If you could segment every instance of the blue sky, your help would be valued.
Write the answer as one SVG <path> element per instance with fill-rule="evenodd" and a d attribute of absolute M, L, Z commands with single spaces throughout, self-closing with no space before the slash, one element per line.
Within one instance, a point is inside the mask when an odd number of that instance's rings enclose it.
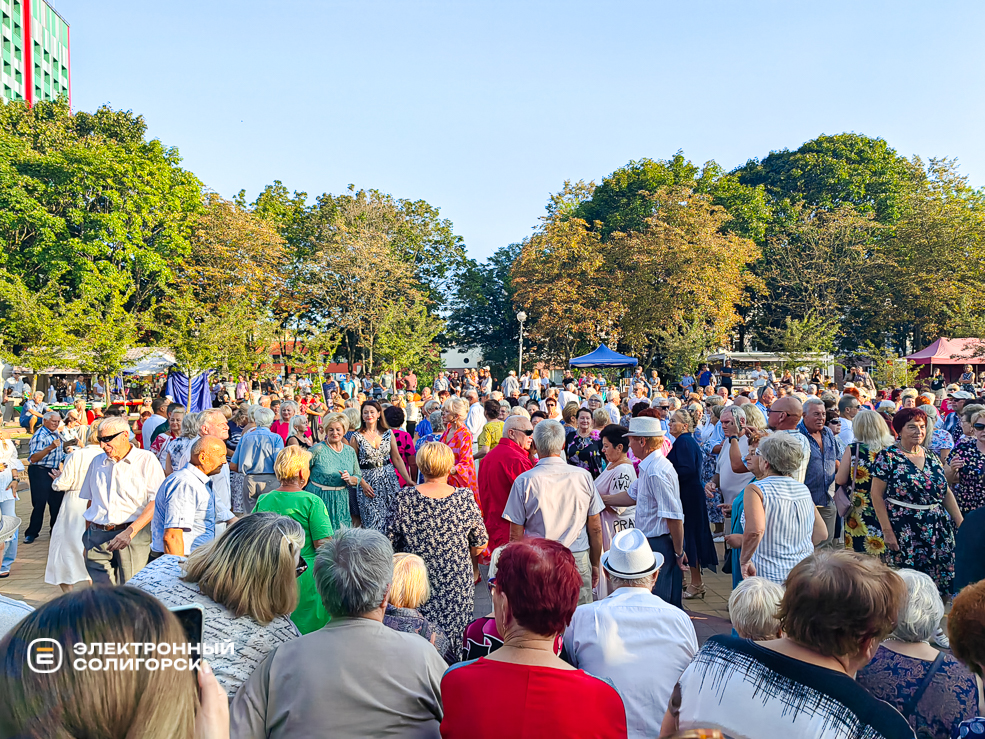
<path fill-rule="evenodd" d="M 679 149 L 697 163 L 713 158 L 728 169 L 780 148 L 794 148 L 817 135 L 852 131 L 884 138 L 903 155 L 955 156 L 975 187 L 985 184 L 985 149 L 982 142 L 985 2 L 735 2 L 506 1 L 408 2 L 369 0 L 344 2 L 220 0 L 159 2 L 55 0 L 55 7 L 71 24 L 74 108 L 91 110 L 103 103 L 145 114 L 151 135 L 181 150 L 186 167 L 227 198 L 244 188 L 252 199 L 269 182 L 280 178 L 291 190 L 341 192 L 350 183 L 432 203 L 451 221 L 476 259 L 528 235 L 565 179 L 598 180 L 633 158 L 668 158 Z"/>

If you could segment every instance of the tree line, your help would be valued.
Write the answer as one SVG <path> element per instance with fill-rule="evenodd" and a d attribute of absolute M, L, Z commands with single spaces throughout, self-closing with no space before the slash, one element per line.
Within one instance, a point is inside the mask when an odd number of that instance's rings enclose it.
<path fill-rule="evenodd" d="M 985 191 L 971 187 L 952 159 L 905 159 L 881 139 L 855 134 L 820 136 L 793 151 L 775 151 L 726 173 L 714 160 L 698 167 L 679 152 L 667 160 L 641 159 L 618 169 L 598 183 L 568 182 L 548 202 L 540 227 L 522 242 L 503 247 L 484 262 L 469 261 L 452 286 L 449 332 L 460 345 L 479 349 L 506 367 L 516 362 L 518 329 L 515 313 L 522 308 L 529 316 L 525 329 L 534 356 L 560 362 L 605 343 L 677 376 L 716 349 L 777 351 L 788 357 L 820 352 L 891 357 L 921 348 L 938 336 L 985 336 L 985 295 L 978 289 L 985 274 Z"/>

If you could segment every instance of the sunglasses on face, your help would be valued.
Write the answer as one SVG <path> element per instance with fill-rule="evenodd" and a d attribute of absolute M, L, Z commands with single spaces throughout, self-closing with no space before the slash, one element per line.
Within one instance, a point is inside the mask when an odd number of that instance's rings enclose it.
<path fill-rule="evenodd" d="M 122 434 L 127 432 L 121 431 L 116 433 L 109 436 L 98 436 L 97 441 L 101 444 L 105 444 L 110 442 Z"/>
<path fill-rule="evenodd" d="M 298 563 L 296 567 L 296 577 L 300 577 L 308 568 L 308 564 L 303 557 L 299 556 Z"/>
<path fill-rule="evenodd" d="M 977 423 L 973 425 L 973 427 L 976 431 L 981 431 L 985 430 L 985 424 Z"/>

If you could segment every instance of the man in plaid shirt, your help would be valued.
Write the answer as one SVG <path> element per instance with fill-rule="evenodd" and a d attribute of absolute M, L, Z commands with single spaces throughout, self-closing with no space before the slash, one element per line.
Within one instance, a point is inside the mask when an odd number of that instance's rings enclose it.
<path fill-rule="evenodd" d="M 63 446 L 63 441 L 58 431 L 62 421 L 60 414 L 54 411 L 49 411 L 43 415 L 43 422 L 31 439 L 28 471 L 33 509 L 28 527 L 25 533 L 25 544 L 31 544 L 40 533 L 43 522 L 45 507 L 50 509 L 50 526 L 53 530 L 63 497 L 63 492 L 53 490 L 52 483 L 66 455 Z"/>

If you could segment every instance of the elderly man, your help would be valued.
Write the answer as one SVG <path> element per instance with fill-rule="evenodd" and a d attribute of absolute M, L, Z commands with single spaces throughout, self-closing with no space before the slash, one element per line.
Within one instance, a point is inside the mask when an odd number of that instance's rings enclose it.
<path fill-rule="evenodd" d="M 803 460 L 799 469 L 792 477 L 795 481 L 803 483 L 806 475 L 807 468 L 810 458 L 810 446 L 805 436 L 800 433 L 799 428 L 800 422 L 803 415 L 803 406 L 800 400 L 793 396 L 784 396 L 774 401 L 771 406 L 767 418 L 769 429 L 774 432 L 788 434 L 801 445 Z"/>
<path fill-rule="evenodd" d="M 604 498 L 605 506 L 636 506 L 636 526 L 647 538 L 653 552 L 660 554 L 667 565 L 662 568 L 653 588 L 653 593 L 678 608 L 682 607 L 683 572 L 687 567 L 687 559 L 684 550 L 683 510 L 680 497 L 680 486 L 677 473 L 673 466 L 660 451 L 666 436 L 657 418 L 638 417 L 631 420 L 628 434 L 631 451 L 640 461 L 637 480 L 633 482 L 629 490 Z"/>
<path fill-rule="evenodd" d="M 450 384 L 443 371 L 439 371 L 433 383 L 433 389 L 435 393 L 438 393 L 449 390 Z"/>
<path fill-rule="evenodd" d="M 516 376 L 516 372 L 514 370 L 510 370 L 507 377 L 503 381 L 501 387 L 503 394 L 507 397 L 512 397 L 514 392 L 519 393 L 519 382 Z"/>
<path fill-rule="evenodd" d="M 620 405 L 621 397 L 618 390 L 612 390 L 607 394 L 608 400 L 604 407 L 609 415 L 610 421 L 613 424 L 618 424 L 622 415 L 619 407 Z"/>
<path fill-rule="evenodd" d="M 669 428 L 667 419 L 670 406 L 670 399 L 663 397 L 655 397 L 650 405 L 657 412 L 660 423 L 666 437 L 669 432 Z"/>
<path fill-rule="evenodd" d="M 167 413 L 170 402 L 167 398 L 153 398 L 151 406 L 154 414 L 144 421 L 141 431 L 143 449 L 149 450 L 153 442 L 159 434 L 167 431 L 168 413 Z"/>
<path fill-rule="evenodd" d="M 756 403 L 757 408 L 763 413 L 764 417 L 769 418 L 769 410 L 776 399 L 775 391 L 770 387 L 764 387 L 758 394 L 758 399 Z"/>
<path fill-rule="evenodd" d="M 45 508 L 49 510 L 49 526 L 53 529 L 61 506 L 63 492 L 52 489 L 52 483 L 66 455 L 63 446 L 63 440 L 58 430 L 62 420 L 60 414 L 54 411 L 49 411 L 43 415 L 43 422 L 31 439 L 29 450 L 28 478 L 30 485 L 32 504 L 32 511 L 24 539 L 25 545 L 35 541 L 41 530 L 43 524 Z"/>
<path fill-rule="evenodd" d="M 284 447 L 284 442 L 280 435 L 272 432 L 270 427 L 274 419 L 274 412 L 264 407 L 253 412 L 256 429 L 242 436 L 229 465 L 229 471 L 245 473 L 243 493 L 244 512 L 248 513 L 252 512 L 259 496 L 276 489 L 278 482 L 273 467 L 277 455 Z"/>
<path fill-rule="evenodd" d="M 572 382 L 568 382 L 558 394 L 559 407 L 563 410 L 568 404 L 573 403 L 580 404 L 580 399 L 575 390 L 575 384 Z"/>
<path fill-rule="evenodd" d="M 958 390 L 948 394 L 948 404 L 950 411 L 945 418 L 942 429 L 951 434 L 955 442 L 959 441 L 963 434 L 962 427 L 960 421 L 961 412 L 968 403 L 975 401 L 975 397 L 972 393 L 962 390 Z"/>
<path fill-rule="evenodd" d="M 476 390 L 470 389 L 465 394 L 465 398 L 470 405 L 465 421 L 465 425 L 471 434 L 473 440 L 477 439 L 485 424 L 485 416 L 483 403 L 479 402 L 479 395 Z"/>
<path fill-rule="evenodd" d="M 637 382 L 634 387 L 634 395 L 630 397 L 628 401 L 630 409 L 631 411 L 638 403 L 646 403 L 649 407 L 650 401 L 647 395 L 647 386 L 642 382 Z"/>
<path fill-rule="evenodd" d="M 44 402 L 45 394 L 40 391 L 36 391 L 27 399 L 22 407 L 20 418 L 20 424 L 29 434 L 33 435 L 37 424 L 42 421 L 44 414 L 50 410 L 48 405 Z"/>
<path fill-rule="evenodd" d="M 216 520 L 231 523 L 236 520 L 231 512 L 218 506 L 212 490 L 213 484 L 209 476 L 216 473 L 225 462 L 225 443 L 216 437 L 204 436 L 195 441 L 191 447 L 190 461 L 187 467 L 174 473 L 165 480 L 156 494 L 151 530 L 151 561 L 164 553 L 186 557 L 193 550 L 215 538 Z"/>
<path fill-rule="evenodd" d="M 319 548 L 314 564 L 314 577 L 318 593 L 331 617 L 328 626 L 275 647 L 237 692 L 230 706 L 230 734 L 241 739 L 313 739 L 329 736 L 339 739 L 361 739 L 365 737 L 409 737 L 437 739 L 442 715 L 440 682 L 447 665 L 427 639 L 384 626 L 383 619 L 393 579 L 392 548 L 386 536 L 367 528 L 342 529 Z"/>
<path fill-rule="evenodd" d="M 696 633 L 689 616 L 650 592 L 664 563 L 663 556 L 654 553 L 642 531 L 632 528 L 620 531 L 613 537 L 610 549 L 602 556 L 601 565 L 610 582 L 612 592 L 601 601 L 579 606 L 564 634 L 564 643 L 572 665 L 594 676 L 611 681 L 624 700 L 629 739 L 650 739 L 660 735 L 662 717 L 653 707 L 669 703 L 674 688 L 681 675 L 698 651 Z"/>
<path fill-rule="evenodd" d="M 480 505 L 489 538 L 488 546 L 490 551 L 509 543 L 510 525 L 502 516 L 513 485 L 520 475 L 532 469 L 534 463 L 528 458 L 532 441 L 533 427 L 530 420 L 524 416 L 510 415 L 503 424 L 503 435 L 499 441 L 484 457 L 478 471 L 478 484 Z"/>
<path fill-rule="evenodd" d="M 164 480 L 164 472 L 155 454 L 135 447 L 130 443 L 128 421 L 121 417 L 108 417 L 100 423 L 98 441 L 103 454 L 93 459 L 79 494 L 80 499 L 89 501 L 84 515 L 86 530 L 83 539 L 87 570 L 93 583 L 122 585 L 147 564 L 150 551 L 151 537 L 149 525 L 154 515 L 154 499 Z"/>
<path fill-rule="evenodd" d="M 819 547 L 835 548 L 834 538 L 838 527 L 838 515 L 834 497 L 834 481 L 839 461 L 834 434 L 825 426 L 826 412 L 824 402 L 818 397 L 808 397 L 803 404 L 803 417 L 797 429 L 807 439 L 810 449 L 804 482 L 810 490 L 812 498 L 828 530 L 826 540 L 816 546 Z"/>
<path fill-rule="evenodd" d="M 200 413 L 198 417 L 199 429 L 198 439 L 207 436 L 214 436 L 225 442 L 229 437 L 229 425 L 224 415 L 219 409 L 209 409 Z M 224 462 L 220 469 L 211 476 L 213 483 L 213 492 L 216 498 L 217 509 L 231 510 L 231 488 L 228 464 Z M 193 443 L 185 446 L 176 466 L 175 471 L 183 469 L 189 464 Z M 216 535 L 221 534 L 225 529 L 225 524 L 217 524 Z"/>
<path fill-rule="evenodd" d="M 592 588 L 598 584 L 600 559 L 602 548 L 602 532 L 600 514 L 605 508 L 588 471 L 566 463 L 561 457 L 565 441 L 565 429 L 559 422 L 547 420 L 537 424 L 532 437 L 540 459 L 535 466 L 517 477 L 511 489 L 502 517 L 510 522 L 510 541 L 521 540 L 525 535 L 559 541 L 571 550 L 581 573 L 583 582 L 578 603 L 592 602 Z"/>

